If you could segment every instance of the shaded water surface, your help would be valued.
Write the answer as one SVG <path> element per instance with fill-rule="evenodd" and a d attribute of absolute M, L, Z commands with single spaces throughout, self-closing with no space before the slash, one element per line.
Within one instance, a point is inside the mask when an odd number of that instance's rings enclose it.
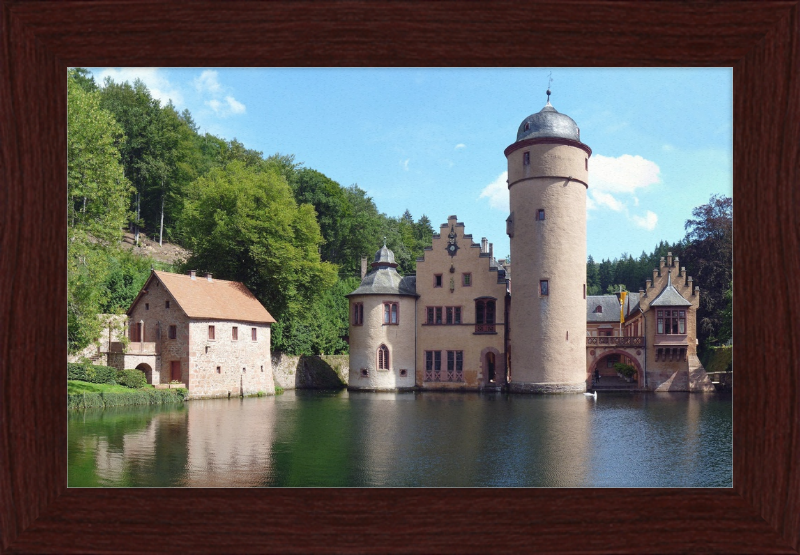
<path fill-rule="evenodd" d="M 191 401 L 181 406 L 135 407 L 70 412 L 68 426 L 69 486 L 204 486 L 326 486 L 349 487 L 379 486 L 650 487 L 732 487 L 732 408 L 731 395 L 674 393 L 600 393 L 597 400 L 581 395 L 541 396 L 495 394 L 393 393 L 290 391 L 276 397 Z"/>

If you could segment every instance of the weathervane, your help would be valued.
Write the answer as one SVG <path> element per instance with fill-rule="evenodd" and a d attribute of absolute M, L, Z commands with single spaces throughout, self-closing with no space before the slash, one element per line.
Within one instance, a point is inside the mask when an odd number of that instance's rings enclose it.
<path fill-rule="evenodd" d="M 552 77 L 552 72 L 549 73 L 548 87 L 546 92 L 547 96 L 547 104 L 551 104 L 549 98 L 551 94 L 551 92 L 550 87 L 553 80 Z"/>

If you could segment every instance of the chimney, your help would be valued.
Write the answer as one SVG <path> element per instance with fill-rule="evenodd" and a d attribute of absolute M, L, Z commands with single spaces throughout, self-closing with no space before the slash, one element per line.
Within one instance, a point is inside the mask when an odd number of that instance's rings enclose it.
<path fill-rule="evenodd" d="M 212 282 L 212 275 L 211 273 L 207 273 L 206 276 L 207 280 L 210 282 Z"/>
<path fill-rule="evenodd" d="M 656 280 L 656 278 L 659 274 L 659 270 L 657 269 L 653 269 L 653 278 L 651 281 L 655 282 Z M 648 281 L 650 281 L 649 279 Z"/>
<path fill-rule="evenodd" d="M 665 265 L 665 259 L 662 255 L 662 257 L 660 257 L 659 269 Z"/>
<path fill-rule="evenodd" d="M 193 280 L 197 279 L 196 278 L 196 270 L 190 270 L 189 273 L 190 278 Z"/>
<path fill-rule="evenodd" d="M 490 260 L 493 259 L 493 243 L 489 243 L 489 247 L 488 251 L 490 255 Z"/>
<path fill-rule="evenodd" d="M 639 292 L 640 296 L 646 296 L 645 290 L 640 287 Z"/>
<path fill-rule="evenodd" d="M 673 253 L 669 252 L 667 254 L 667 265 L 671 267 L 672 267 L 672 258 L 673 260 L 672 254 Z"/>
<path fill-rule="evenodd" d="M 683 277 L 685 275 L 686 269 L 685 267 L 681 267 L 679 275 L 679 277 Z M 677 259 L 676 257 L 676 261 L 677 263 Z"/>
<path fill-rule="evenodd" d="M 653 280 L 649 279 L 647 279 L 646 282 L 646 289 L 648 289 L 652 288 L 652 284 Z"/>
<path fill-rule="evenodd" d="M 693 279 L 692 276 L 688 276 L 687 283 L 687 284 L 692 292 L 692 295 L 696 294 L 695 293 L 693 288 L 692 287 L 693 283 Z"/>
<path fill-rule="evenodd" d="M 679 257 L 676 256 L 674 259 L 675 265 L 677 267 L 679 267 Z"/>
<path fill-rule="evenodd" d="M 365 276 L 367 272 L 367 257 L 362 257 L 361 260 L 361 278 L 363 279 Z"/>
<path fill-rule="evenodd" d="M 481 253 L 485 253 L 488 252 L 488 241 L 486 237 L 481 238 Z"/>

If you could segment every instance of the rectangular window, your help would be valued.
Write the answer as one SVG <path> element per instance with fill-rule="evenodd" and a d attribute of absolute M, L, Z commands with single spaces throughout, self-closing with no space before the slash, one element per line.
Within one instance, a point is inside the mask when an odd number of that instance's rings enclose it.
<path fill-rule="evenodd" d="M 455 351 L 447 351 L 447 381 L 454 381 L 455 375 L 454 377 L 455 371 Z"/>
<path fill-rule="evenodd" d="M 462 276 L 462 285 L 466 287 L 470 287 L 471 285 L 471 273 L 463 273 Z"/>
<path fill-rule="evenodd" d="M 548 296 L 549 294 L 549 284 L 548 280 L 541 280 L 540 283 L 540 295 L 543 296 Z"/>
<path fill-rule="evenodd" d="M 353 325 L 363 325 L 363 303 L 353 303 Z"/>
<path fill-rule="evenodd" d="M 684 334 L 686 333 L 685 329 L 685 311 L 681 311 L 679 312 L 678 323 L 678 333 L 680 334 Z"/>
<path fill-rule="evenodd" d="M 434 319 L 434 307 L 426 307 L 426 323 L 429 324 L 434 324 L 435 320 Z"/>
<path fill-rule="evenodd" d="M 425 351 L 425 372 L 424 381 L 429 382 L 433 381 L 433 351 Z"/>
<path fill-rule="evenodd" d="M 145 303 L 145 310 L 149 310 L 149 303 Z"/>
<path fill-rule="evenodd" d="M 238 328 L 237 326 L 233 326 L 232 329 L 232 339 L 233 341 L 237 341 L 238 339 Z"/>
<path fill-rule="evenodd" d="M 536 220 L 539 221 L 541 221 L 545 220 L 545 210 L 543 209 L 538 209 L 537 212 Z"/>
<path fill-rule="evenodd" d="M 435 319 L 434 323 L 438 325 L 442 325 L 442 307 L 435 307 Z"/>
<path fill-rule="evenodd" d="M 453 307 L 446 307 L 446 324 L 451 325 L 454 323 L 454 316 L 453 311 L 454 313 Z"/>
<path fill-rule="evenodd" d="M 170 302 L 171 301 L 167 300 L 165 302 L 165 308 L 168 309 L 170 308 Z"/>
<path fill-rule="evenodd" d="M 251 329 L 251 340 L 253 341 L 257 341 L 257 328 L 253 327 Z"/>
<path fill-rule="evenodd" d="M 384 318 L 383 323 L 386 325 L 391 325 L 398 324 L 399 320 L 398 311 L 398 303 L 394 302 L 384 302 Z"/>
<path fill-rule="evenodd" d="M 441 351 L 434 351 L 434 381 L 440 381 L 441 365 L 442 367 L 441 360 Z"/>
<path fill-rule="evenodd" d="M 221 372 L 221 368 L 222 367 L 218 366 L 216 368 L 216 373 L 220 374 Z"/>
<path fill-rule="evenodd" d="M 461 307 L 454 307 L 454 324 L 459 325 L 457 324 L 461 324 Z"/>
<path fill-rule="evenodd" d="M 169 325 L 168 330 L 168 338 L 171 339 L 176 339 L 177 335 L 177 326 L 175 325 Z"/>
<path fill-rule="evenodd" d="M 215 338 L 215 326 L 213 325 L 209 325 L 208 328 L 208 339 L 210 340 L 214 340 Z"/>
<path fill-rule="evenodd" d="M 530 165 L 530 152 L 524 152 L 523 157 L 523 165 L 526 166 Z"/>
<path fill-rule="evenodd" d="M 437 274 L 435 275 L 434 276 L 434 286 L 435 288 L 440 287 L 442 287 L 442 274 Z"/>

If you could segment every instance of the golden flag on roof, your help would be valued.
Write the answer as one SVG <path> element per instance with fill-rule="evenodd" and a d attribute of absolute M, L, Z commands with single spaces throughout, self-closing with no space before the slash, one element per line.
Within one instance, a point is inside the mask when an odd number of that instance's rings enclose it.
<path fill-rule="evenodd" d="M 624 323 L 624 305 L 627 294 L 627 291 L 622 291 L 619 298 L 620 302 L 620 323 Z"/>

